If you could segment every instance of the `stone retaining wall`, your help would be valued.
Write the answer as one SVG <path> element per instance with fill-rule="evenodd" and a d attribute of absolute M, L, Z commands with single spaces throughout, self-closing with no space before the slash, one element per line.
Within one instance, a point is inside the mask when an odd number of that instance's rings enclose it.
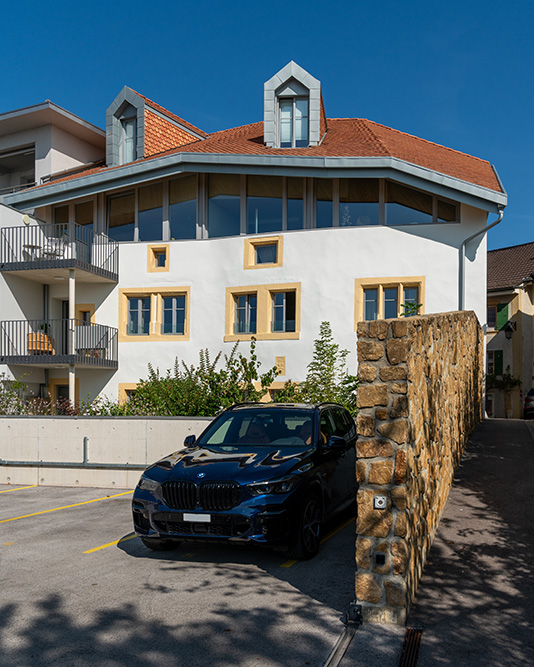
<path fill-rule="evenodd" d="M 358 570 L 356 576 L 356 594 L 367 621 L 403 623 L 416 591 L 423 567 L 467 439 L 482 416 L 483 378 L 483 333 L 474 312 L 457 312 L 401 319 L 358 323 L 358 343 L 359 377 L 357 429 L 359 434 L 357 472 L 359 482 L 356 557 Z M 378 495 L 386 496 L 386 508 L 373 509 L 373 498 Z"/>

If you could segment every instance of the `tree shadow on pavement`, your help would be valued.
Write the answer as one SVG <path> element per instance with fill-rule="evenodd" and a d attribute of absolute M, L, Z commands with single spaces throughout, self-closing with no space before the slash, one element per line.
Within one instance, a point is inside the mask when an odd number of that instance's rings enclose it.
<path fill-rule="evenodd" d="M 469 443 L 457 474 L 408 619 L 408 626 L 418 625 L 424 628 L 419 667 L 446 665 L 485 665 L 534 665 L 533 625 L 534 582 L 532 575 L 534 563 L 534 443 L 524 422 L 517 420 L 486 420 L 477 427 Z"/>

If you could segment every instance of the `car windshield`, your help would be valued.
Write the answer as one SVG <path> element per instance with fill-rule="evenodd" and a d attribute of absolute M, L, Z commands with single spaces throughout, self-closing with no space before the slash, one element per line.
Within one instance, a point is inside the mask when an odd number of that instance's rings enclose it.
<path fill-rule="evenodd" d="M 199 446 L 258 445 L 295 446 L 310 445 L 312 441 L 313 427 L 312 412 L 298 409 L 262 409 L 258 408 L 227 412 L 214 422 L 208 430 L 195 444 Z"/>

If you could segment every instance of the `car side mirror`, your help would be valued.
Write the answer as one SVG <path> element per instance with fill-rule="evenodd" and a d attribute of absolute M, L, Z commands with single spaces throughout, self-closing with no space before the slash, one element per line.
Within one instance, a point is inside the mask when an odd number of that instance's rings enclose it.
<path fill-rule="evenodd" d="M 345 448 L 348 446 L 347 445 L 346 441 L 342 438 L 338 436 L 331 436 L 328 441 L 326 445 L 328 449 L 338 449 Z"/>
<path fill-rule="evenodd" d="M 187 447 L 193 446 L 196 440 L 196 436 L 194 435 L 189 435 L 185 437 L 184 442 L 184 446 Z"/>

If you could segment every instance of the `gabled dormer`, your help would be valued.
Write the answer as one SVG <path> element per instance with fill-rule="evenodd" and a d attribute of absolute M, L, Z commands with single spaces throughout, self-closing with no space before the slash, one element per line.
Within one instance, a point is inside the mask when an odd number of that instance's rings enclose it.
<path fill-rule="evenodd" d="M 107 110 L 106 129 L 106 156 L 108 166 L 117 166 L 155 155 L 164 151 L 205 138 L 206 133 L 145 97 L 125 86 Z"/>
<path fill-rule="evenodd" d="M 264 143 L 271 148 L 297 148 L 319 145 L 326 131 L 326 118 L 323 105 L 320 81 L 315 78 L 294 62 L 292 61 L 264 84 Z"/>

